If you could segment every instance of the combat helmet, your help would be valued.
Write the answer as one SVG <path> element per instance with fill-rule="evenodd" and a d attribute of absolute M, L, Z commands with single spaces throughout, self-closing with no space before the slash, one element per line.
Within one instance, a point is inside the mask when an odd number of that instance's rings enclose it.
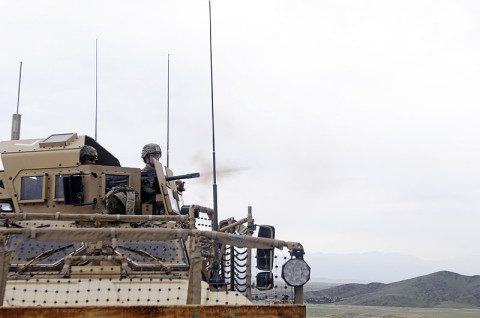
<path fill-rule="evenodd" d="M 88 145 L 85 145 L 81 148 L 80 153 L 80 162 L 82 162 L 83 163 L 86 157 L 92 157 L 96 159 L 98 156 L 97 150 L 93 147 Z"/>
<path fill-rule="evenodd" d="M 151 143 L 145 145 L 142 150 L 141 157 L 144 161 L 145 163 L 145 158 L 149 155 L 154 154 L 158 154 L 160 157 L 162 154 L 161 149 L 159 145 L 157 144 Z"/>

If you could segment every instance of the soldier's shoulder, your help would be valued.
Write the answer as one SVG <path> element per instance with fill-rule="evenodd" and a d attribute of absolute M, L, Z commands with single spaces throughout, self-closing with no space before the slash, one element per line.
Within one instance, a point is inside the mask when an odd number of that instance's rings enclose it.
<path fill-rule="evenodd" d="M 155 177 L 156 175 L 156 170 L 151 168 L 150 169 L 146 168 L 145 168 L 141 170 L 141 175 L 142 179 L 151 179 Z"/>
<path fill-rule="evenodd" d="M 141 172 L 154 171 L 156 170 L 148 165 L 146 165 L 141 171 Z"/>

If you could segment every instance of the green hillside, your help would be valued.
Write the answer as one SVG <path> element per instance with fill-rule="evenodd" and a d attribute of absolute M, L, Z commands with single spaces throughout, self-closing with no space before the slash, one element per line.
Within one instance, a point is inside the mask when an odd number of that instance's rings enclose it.
<path fill-rule="evenodd" d="M 332 303 L 354 305 L 375 306 L 424 307 L 422 308 L 434 307 L 480 307 L 480 276 L 466 276 L 451 272 L 442 271 L 431 274 L 389 284 L 376 283 L 364 284 L 347 284 L 316 291 L 309 291 L 305 293 L 305 298 L 307 302 L 314 303 Z"/>

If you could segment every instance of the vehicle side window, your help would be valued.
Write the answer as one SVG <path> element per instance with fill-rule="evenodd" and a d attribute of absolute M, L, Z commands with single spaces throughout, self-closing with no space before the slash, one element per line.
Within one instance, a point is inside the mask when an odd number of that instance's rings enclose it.
<path fill-rule="evenodd" d="M 62 174 L 57 174 L 55 177 L 55 199 L 64 199 L 65 197 L 65 193 L 63 189 L 63 177 L 66 175 Z"/>
<path fill-rule="evenodd" d="M 43 194 L 44 192 L 44 176 L 29 176 L 21 178 L 21 193 L 20 200 L 43 200 L 44 196 Z"/>
<path fill-rule="evenodd" d="M 127 175 L 116 175 L 108 174 L 106 175 L 105 188 L 105 194 L 107 194 L 113 187 L 121 185 L 129 185 L 129 176 Z"/>

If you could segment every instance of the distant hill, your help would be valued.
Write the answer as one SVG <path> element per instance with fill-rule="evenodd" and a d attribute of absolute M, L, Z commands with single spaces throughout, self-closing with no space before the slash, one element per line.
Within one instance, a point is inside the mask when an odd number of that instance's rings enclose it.
<path fill-rule="evenodd" d="M 316 291 L 305 291 L 305 301 L 312 303 L 333 303 L 354 305 L 375 306 L 424 307 L 422 308 L 435 307 L 456 307 L 460 308 L 469 307 L 480 307 L 480 276 L 466 276 L 451 272 L 445 271 L 441 271 L 435 273 L 410 279 L 388 284 L 379 283 L 361 284 L 346 284 Z"/>

